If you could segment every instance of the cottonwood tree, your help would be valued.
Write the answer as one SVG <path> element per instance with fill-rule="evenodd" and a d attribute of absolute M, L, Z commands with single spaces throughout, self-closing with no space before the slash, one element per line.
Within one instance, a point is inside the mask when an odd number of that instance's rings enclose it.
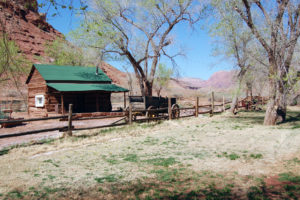
<path fill-rule="evenodd" d="M 69 42 L 64 39 L 60 38 L 58 38 L 52 42 L 46 44 L 45 48 L 45 52 L 46 56 L 52 59 L 53 59 L 53 64 L 60 65 L 87 65 L 88 60 L 87 62 L 86 55 L 90 53 L 86 51 L 84 53 L 83 49 L 78 48 L 80 47 L 76 47 Z M 88 61 L 90 61 L 90 62 L 94 59 Z"/>
<path fill-rule="evenodd" d="M 142 95 L 152 96 L 153 84 L 158 63 L 161 57 L 166 57 L 175 63 L 175 57 L 181 55 L 181 51 L 175 52 L 174 45 L 171 54 L 170 49 L 174 43 L 174 39 L 172 32 L 176 26 L 183 22 L 187 22 L 192 25 L 200 20 L 204 8 L 203 1 L 187 0 L 123 0 L 119 1 L 115 0 L 111 1 L 105 0 L 92 0 L 90 11 L 86 15 L 85 19 L 81 27 L 76 34 L 78 39 L 82 41 L 86 46 L 90 47 L 97 48 L 106 54 L 114 55 L 125 58 L 132 67 L 139 84 Z"/>
<path fill-rule="evenodd" d="M 235 89 L 231 105 L 230 112 L 235 114 L 236 109 L 238 101 L 238 96 L 240 95 L 240 91 L 244 82 L 244 79 L 247 72 L 251 68 L 251 64 L 248 51 L 251 45 L 252 39 L 252 35 L 244 24 L 239 20 L 237 15 L 234 11 L 230 9 L 230 5 L 225 4 L 221 1 L 211 1 L 214 8 L 213 22 L 210 26 L 210 35 L 216 38 L 215 44 L 214 55 L 223 55 L 227 59 L 231 60 L 238 69 L 237 80 L 237 88 Z M 251 84 L 249 80 L 247 81 L 248 87 L 250 83 Z"/>
<path fill-rule="evenodd" d="M 171 77 L 173 74 L 173 70 L 171 68 L 167 68 L 167 66 L 165 64 L 161 63 L 158 65 L 158 69 L 157 72 L 155 76 L 154 86 L 157 93 L 157 96 L 159 96 L 161 95 L 161 91 L 167 87 L 171 78 Z"/>
<path fill-rule="evenodd" d="M 295 74 L 291 70 L 292 66 L 291 65 L 293 58 L 294 52 L 300 33 L 300 24 L 299 20 L 300 12 L 300 2 L 297 0 L 280 0 L 269 2 L 271 1 L 249 0 L 243 0 L 241 1 L 224 1 L 224 3 L 230 3 L 239 15 L 241 19 L 245 22 L 253 34 L 263 47 L 268 57 L 269 95 L 269 100 L 264 121 L 264 125 L 275 125 L 279 115 L 284 121 L 286 113 L 286 100 L 290 90 L 296 82 Z"/>

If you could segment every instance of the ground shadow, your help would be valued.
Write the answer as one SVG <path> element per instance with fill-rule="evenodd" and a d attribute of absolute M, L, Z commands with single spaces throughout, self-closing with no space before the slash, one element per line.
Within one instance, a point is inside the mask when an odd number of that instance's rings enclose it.
<path fill-rule="evenodd" d="M 286 118 L 287 119 L 283 122 L 277 124 L 284 124 L 296 122 L 300 122 L 300 113 L 298 112 L 296 112 L 288 111 Z"/>
<path fill-rule="evenodd" d="M 262 125 L 264 121 L 265 114 L 265 110 L 260 110 L 262 111 L 241 111 L 239 112 L 240 116 L 239 115 L 235 116 L 229 117 L 230 120 L 237 123 L 259 124 Z M 298 112 L 292 111 L 288 111 L 287 113 L 286 120 L 283 122 L 278 123 L 277 125 L 293 125 L 293 126 L 297 125 L 297 127 L 300 126 L 300 113 Z"/>
<path fill-rule="evenodd" d="M 239 111 L 239 114 L 236 116 L 229 117 L 231 121 L 239 123 L 257 124 L 263 124 L 264 120 L 264 115 L 265 111 L 261 110 L 263 111 Z"/>

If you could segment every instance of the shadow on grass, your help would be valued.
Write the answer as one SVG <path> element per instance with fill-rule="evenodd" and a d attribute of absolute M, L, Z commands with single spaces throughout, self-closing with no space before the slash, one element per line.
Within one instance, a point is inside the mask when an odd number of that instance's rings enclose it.
<path fill-rule="evenodd" d="M 289 111 L 288 110 L 286 120 L 283 122 L 278 124 L 284 124 L 296 122 L 300 122 L 300 114 L 299 112 L 295 112 Z"/>
<path fill-rule="evenodd" d="M 258 124 L 262 125 L 264 121 L 265 111 L 266 110 L 262 110 L 260 111 L 239 111 L 240 115 L 241 116 L 237 116 L 229 117 L 230 120 L 237 123 L 242 123 L 254 124 Z M 298 112 L 292 111 L 288 111 L 287 114 L 286 120 L 283 122 L 277 124 L 280 125 L 290 125 L 292 129 L 299 128 L 300 128 L 300 113 Z"/>
<path fill-rule="evenodd" d="M 239 111 L 239 115 L 237 116 L 235 116 L 229 117 L 231 121 L 238 123 L 247 124 L 263 124 L 264 120 L 264 111 Z"/>

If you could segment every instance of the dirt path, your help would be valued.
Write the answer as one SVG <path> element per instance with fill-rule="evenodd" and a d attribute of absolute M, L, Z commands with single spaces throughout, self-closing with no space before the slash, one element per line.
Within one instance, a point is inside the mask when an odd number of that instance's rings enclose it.
<path fill-rule="evenodd" d="M 64 126 L 68 126 L 66 121 L 52 120 L 48 120 L 46 121 L 38 121 L 23 123 L 23 125 L 18 126 L 10 128 L 0 128 L 0 135 L 14 134 L 26 131 L 31 131 L 52 128 Z M 7 138 L 0 138 L 0 149 L 2 149 L 9 146 L 32 142 L 47 139 L 53 138 L 57 138 L 61 137 L 63 133 L 58 131 L 50 131 L 52 132 L 47 132 L 28 135 L 24 136 L 20 136 Z M 112 123 L 120 119 L 120 116 L 115 118 L 105 119 L 85 120 L 81 120 L 73 121 L 73 125 L 77 128 L 89 127 L 107 125 Z M 181 116 L 193 115 L 195 110 L 188 110 L 186 111 L 181 111 Z M 13 117 L 25 117 L 25 114 L 18 113 Z"/>
<path fill-rule="evenodd" d="M 14 127 L 10 128 L 0 128 L 0 135 L 2 135 L 18 133 L 26 131 L 36 130 L 66 126 L 67 126 L 67 122 L 65 121 L 52 120 L 48 120 L 46 121 L 40 121 L 24 123 L 24 125 Z M 53 132 L 48 132 L 29 135 L 7 138 L 0 138 L 0 149 L 13 145 L 21 144 L 45 139 L 54 138 L 59 138 L 64 133 L 57 131 L 51 131 Z M 73 125 L 77 128 L 89 127 L 96 126 L 107 125 L 116 121 L 122 118 L 109 118 L 111 119 L 91 120 L 81 120 L 73 121 Z"/>

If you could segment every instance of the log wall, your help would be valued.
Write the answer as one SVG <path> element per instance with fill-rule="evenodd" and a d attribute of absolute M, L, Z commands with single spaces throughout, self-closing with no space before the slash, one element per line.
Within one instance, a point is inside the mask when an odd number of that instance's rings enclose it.
<path fill-rule="evenodd" d="M 40 117 L 44 117 L 47 116 L 47 109 L 46 111 L 47 103 L 47 87 L 46 82 L 40 74 L 35 68 L 34 71 L 28 84 L 28 112 L 30 116 Z M 40 108 L 36 108 L 35 105 L 35 96 L 37 95 L 44 95 L 45 97 L 45 106 Z"/>

